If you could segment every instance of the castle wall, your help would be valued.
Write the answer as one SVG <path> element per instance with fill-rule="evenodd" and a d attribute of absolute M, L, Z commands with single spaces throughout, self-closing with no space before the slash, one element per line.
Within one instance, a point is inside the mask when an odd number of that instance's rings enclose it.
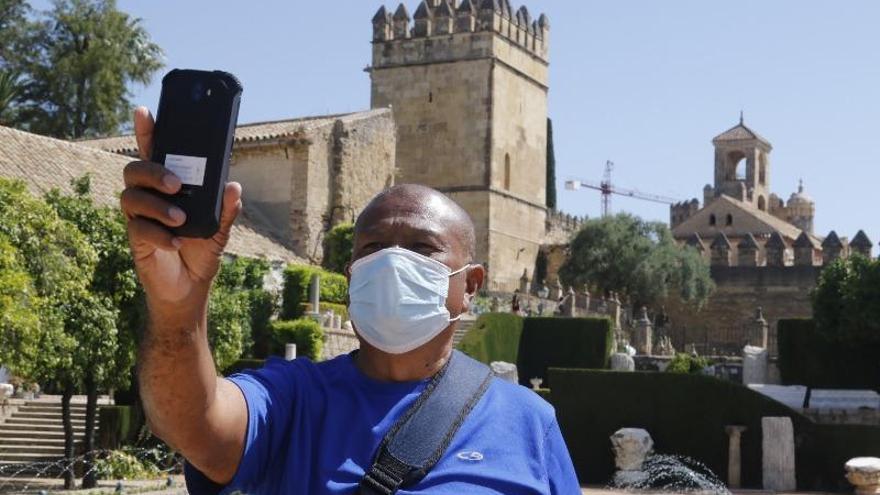
<path fill-rule="evenodd" d="M 354 222 L 358 214 L 375 195 L 394 184 L 396 139 L 395 124 L 391 112 L 383 110 L 378 112 L 372 112 L 366 116 L 358 115 L 340 118 L 334 126 L 332 170 L 333 182 L 330 213 L 331 226 L 344 222 Z"/>
<path fill-rule="evenodd" d="M 506 195 L 491 193 L 490 199 L 489 256 L 490 270 L 493 274 L 487 288 L 492 291 L 514 291 L 518 286 L 523 270 L 527 269 L 530 277 L 533 273 L 538 253 L 543 242 L 546 217 L 545 210 Z"/>
<path fill-rule="evenodd" d="M 292 173 L 295 167 L 293 161 L 295 154 L 293 150 L 294 144 L 281 144 L 267 147 L 255 147 L 234 149 L 230 169 L 230 180 L 243 184 L 243 202 L 247 204 L 250 210 L 259 212 L 262 221 L 273 226 L 276 233 L 281 240 L 287 242 L 292 241 L 292 232 L 288 222 L 291 205 L 291 189 L 295 186 Z"/>
<path fill-rule="evenodd" d="M 793 318 L 808 318 L 812 316 L 812 309 L 810 293 L 815 286 L 821 267 L 803 266 L 769 267 L 728 267 L 714 266 L 710 269 L 717 288 L 702 309 L 698 310 L 691 305 L 677 304 L 671 301 L 667 303 L 666 311 L 670 318 L 670 335 L 678 350 L 684 350 L 682 346 L 694 343 L 701 345 L 708 342 L 710 348 L 724 349 L 729 352 L 741 350 L 747 338 L 758 307 L 763 308 L 764 317 L 768 323 L 770 355 L 777 355 L 776 336 L 777 324 L 780 319 Z"/>
<path fill-rule="evenodd" d="M 378 108 L 391 106 L 397 126 L 398 141 L 396 157 L 398 183 L 418 183 L 440 188 L 467 186 L 484 187 L 489 180 L 486 166 L 490 136 L 490 111 L 491 99 L 490 80 L 491 62 L 488 58 L 429 65 L 424 64 L 375 69 L 372 73 L 372 108 Z M 463 36 L 451 36 L 461 44 L 468 40 Z M 434 45 L 435 50 L 452 49 L 444 45 Z M 420 40 L 419 46 L 425 46 L 429 40 Z"/>
<path fill-rule="evenodd" d="M 532 271 L 545 229 L 546 167 L 547 70 L 546 17 L 534 25 L 535 32 L 513 25 L 509 19 L 491 11 L 480 11 L 478 22 L 454 22 L 454 33 L 436 34 L 438 24 L 429 29 L 423 24 L 408 38 L 405 29 L 390 29 L 391 20 L 381 10 L 374 22 L 371 104 L 373 108 L 392 107 L 398 133 L 396 160 L 398 171 L 396 181 L 422 183 L 443 191 L 464 207 L 477 226 L 477 260 L 489 265 L 489 290 L 514 290 L 524 267 Z"/>

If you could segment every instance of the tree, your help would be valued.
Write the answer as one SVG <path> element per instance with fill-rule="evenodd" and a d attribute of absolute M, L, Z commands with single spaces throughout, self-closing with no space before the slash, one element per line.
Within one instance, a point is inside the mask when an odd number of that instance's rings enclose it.
<path fill-rule="evenodd" d="M 817 331 L 828 341 L 852 347 L 872 346 L 880 349 L 880 260 L 873 260 L 860 255 L 854 255 L 849 258 L 838 260 L 823 269 L 813 295 L 813 308 Z"/>
<path fill-rule="evenodd" d="M 338 273 L 343 273 L 346 265 L 350 260 L 352 255 L 354 234 L 354 225 L 351 223 L 342 223 L 334 227 L 325 235 L 324 242 L 324 257 L 321 265 L 327 270 Z"/>
<path fill-rule="evenodd" d="M 99 391 L 129 387 L 134 368 L 136 332 L 142 327 L 144 308 L 143 297 L 138 285 L 128 245 L 124 220 L 119 209 L 94 204 L 91 196 L 90 175 L 70 181 L 74 191 L 73 195 L 64 195 L 56 189 L 46 194 L 45 200 L 62 219 L 73 224 L 97 253 L 97 261 L 88 285 L 89 296 L 80 299 L 89 302 L 90 307 L 78 311 L 80 328 L 78 333 L 81 347 L 79 366 L 83 368 L 83 388 L 87 397 L 84 445 L 86 453 L 84 488 L 93 488 L 97 483 L 94 462 L 94 429 Z"/>
<path fill-rule="evenodd" d="M 150 38 L 140 20 L 118 10 L 114 0 L 56 0 L 52 9 L 41 19 L 29 23 L 24 36 L 28 48 L 14 67 L 23 75 L 24 81 L 17 111 L 17 125 L 29 131 L 66 139 L 115 133 L 130 117 L 132 107 L 128 85 L 132 83 L 148 84 L 154 73 L 162 67 L 162 51 Z"/>
<path fill-rule="evenodd" d="M 0 0 L 0 69 L 5 69 L 13 65 L 19 58 L 22 52 L 24 32 L 27 25 L 27 16 L 30 10 L 26 0 Z"/>
<path fill-rule="evenodd" d="M 31 380 L 52 384 L 62 391 L 62 412 L 65 436 L 65 458 L 72 459 L 74 451 L 73 429 L 70 419 L 70 401 L 75 390 L 83 385 L 84 369 L 96 365 L 83 359 L 83 346 L 100 345 L 90 336 L 103 332 L 112 321 L 113 315 L 100 300 L 96 300 L 88 289 L 98 255 L 74 226 L 63 220 L 44 202 L 28 193 L 23 182 L 0 179 L 0 234 L 19 254 L 22 266 L 31 278 L 35 292 L 45 302 L 40 307 L 38 328 L 36 334 L 24 335 L 9 347 L 0 348 L 0 359 L 13 371 L 26 372 Z M 65 488 L 73 488 L 75 478 L 69 463 L 65 473 Z"/>
<path fill-rule="evenodd" d="M 588 220 L 572 241 L 569 256 L 560 269 L 560 277 L 565 284 L 575 286 L 589 285 L 607 293 L 613 291 L 632 300 L 634 308 L 644 305 L 652 305 L 667 297 L 674 297 L 700 305 L 706 300 L 714 287 L 711 277 L 708 263 L 691 247 L 678 247 L 666 225 L 658 222 L 647 222 L 628 214 L 622 213 L 615 216 Z"/>
<path fill-rule="evenodd" d="M 555 154 L 553 140 L 553 135 L 552 120 L 547 118 L 547 142 L 546 175 L 546 206 L 551 209 L 557 209 L 556 175 L 556 169 Z"/>

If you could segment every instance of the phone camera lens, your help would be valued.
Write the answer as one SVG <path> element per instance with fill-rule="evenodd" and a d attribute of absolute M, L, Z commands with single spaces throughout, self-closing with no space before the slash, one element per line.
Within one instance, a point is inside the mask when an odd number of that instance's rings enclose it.
<path fill-rule="evenodd" d="M 197 82 L 192 86 L 191 93 L 191 97 L 194 102 L 198 102 L 202 99 L 205 92 L 204 86 L 201 82 Z"/>

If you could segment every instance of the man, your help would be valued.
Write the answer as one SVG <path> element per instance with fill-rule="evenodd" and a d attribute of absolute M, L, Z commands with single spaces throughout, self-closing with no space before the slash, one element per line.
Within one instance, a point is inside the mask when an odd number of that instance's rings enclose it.
<path fill-rule="evenodd" d="M 149 323 L 138 357 L 140 392 L 152 431 L 187 458 L 187 482 L 192 493 L 353 494 L 385 434 L 450 358 L 456 320 L 464 313 L 485 279 L 485 269 L 474 262 L 474 228 L 466 212 L 445 196 L 424 186 L 398 185 L 376 196 L 357 219 L 352 263 L 347 270 L 350 281 L 351 315 L 360 343 L 360 351 L 324 362 L 270 360 L 263 369 L 224 378 L 218 377 L 208 348 L 206 313 L 209 292 L 233 223 L 242 206 L 240 184 L 226 185 L 220 231 L 211 239 L 178 239 L 166 228 L 183 224 L 186 215 L 155 193 L 176 193 L 181 181 L 162 166 L 146 161 L 151 149 L 153 121 L 145 107 L 135 112 L 135 130 L 142 160 L 125 167 L 125 189 L 121 197 L 137 272 L 146 293 Z M 578 484 L 552 408 L 531 391 L 495 378 L 462 424 L 444 455 L 422 481 L 397 493 L 455 494 L 470 493 L 577 494 Z"/>

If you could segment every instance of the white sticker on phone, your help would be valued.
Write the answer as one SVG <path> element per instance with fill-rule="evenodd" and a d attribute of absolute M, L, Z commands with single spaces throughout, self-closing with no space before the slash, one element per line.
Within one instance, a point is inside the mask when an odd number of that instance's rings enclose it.
<path fill-rule="evenodd" d="M 177 175 L 181 180 L 183 184 L 198 186 L 203 186 L 207 157 L 198 157 L 170 154 L 166 154 L 165 167 L 169 169 Z"/>

